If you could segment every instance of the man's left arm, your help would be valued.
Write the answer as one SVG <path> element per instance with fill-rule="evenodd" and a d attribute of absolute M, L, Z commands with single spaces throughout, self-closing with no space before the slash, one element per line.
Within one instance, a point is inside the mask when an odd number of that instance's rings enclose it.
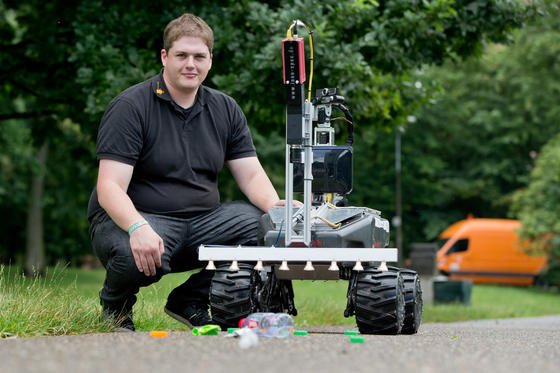
<path fill-rule="evenodd" d="M 227 161 L 228 166 L 242 192 L 247 196 L 251 203 L 265 212 L 272 207 L 279 204 L 280 200 L 276 191 L 257 157 L 253 156 L 249 157 L 240 158 Z"/>

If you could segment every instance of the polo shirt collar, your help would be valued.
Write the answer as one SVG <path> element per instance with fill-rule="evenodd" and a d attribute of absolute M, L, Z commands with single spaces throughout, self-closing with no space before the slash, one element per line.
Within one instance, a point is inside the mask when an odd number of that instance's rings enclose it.
<path fill-rule="evenodd" d="M 153 79 L 151 83 L 151 91 L 159 98 L 171 102 L 173 101 L 166 86 L 163 76 L 163 71 Z M 193 103 L 193 108 L 199 105 L 204 106 L 206 102 L 205 98 L 206 94 L 206 89 L 202 84 L 198 89 L 194 104 Z"/>
<path fill-rule="evenodd" d="M 166 86 L 164 81 L 162 72 L 153 79 L 152 79 L 150 87 L 151 91 L 159 98 L 163 99 L 167 101 L 172 101 L 172 99 Z"/>

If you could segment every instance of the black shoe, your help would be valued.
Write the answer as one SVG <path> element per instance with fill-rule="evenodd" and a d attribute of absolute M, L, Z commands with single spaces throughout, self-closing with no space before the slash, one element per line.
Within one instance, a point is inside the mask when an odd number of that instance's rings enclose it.
<path fill-rule="evenodd" d="M 212 324 L 212 319 L 209 314 L 207 306 L 205 306 L 198 304 L 194 304 L 188 305 L 184 307 L 179 308 L 171 307 L 169 301 L 164 308 L 165 313 L 166 313 L 171 317 L 180 322 L 185 324 L 191 328 L 197 327 L 209 324 Z"/>
<path fill-rule="evenodd" d="M 111 323 L 115 325 L 114 332 L 135 332 L 135 326 L 132 319 L 132 311 L 118 311 L 108 308 L 104 308 L 102 314 L 102 319 Z"/>

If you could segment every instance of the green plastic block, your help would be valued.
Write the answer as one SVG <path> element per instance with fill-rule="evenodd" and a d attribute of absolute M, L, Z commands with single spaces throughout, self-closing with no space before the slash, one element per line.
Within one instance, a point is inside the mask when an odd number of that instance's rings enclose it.
<path fill-rule="evenodd" d="M 304 336 L 308 335 L 308 331 L 304 330 L 294 330 L 294 333 L 292 333 L 296 336 Z"/>
<path fill-rule="evenodd" d="M 209 324 L 194 328 L 192 330 L 192 334 L 195 335 L 218 335 L 221 330 L 220 326 L 218 325 L 212 324 Z"/>
<path fill-rule="evenodd" d="M 362 336 L 350 336 L 349 340 L 351 344 L 352 343 L 363 343 L 365 342 L 365 338 Z"/>

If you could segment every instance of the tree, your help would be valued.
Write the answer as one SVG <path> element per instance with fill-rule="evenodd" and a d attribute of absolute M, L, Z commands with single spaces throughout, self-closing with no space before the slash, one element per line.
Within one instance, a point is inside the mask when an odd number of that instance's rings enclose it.
<path fill-rule="evenodd" d="M 0 215 L 3 229 L 0 231 L 3 237 L 0 247 L 0 263 L 12 262 L 16 255 L 16 249 L 23 242 L 24 238 L 28 192 L 27 181 L 32 168 L 33 150 L 29 144 L 30 140 L 29 128 L 21 121 L 7 121 L 2 124 L 0 135 Z"/>
<path fill-rule="evenodd" d="M 408 240 L 434 239 L 438 233 L 452 222 L 464 218 L 470 213 L 482 217 L 498 217 L 515 216 L 510 210 L 515 192 L 527 186 L 534 159 L 543 145 L 558 132 L 560 73 L 558 58 L 560 54 L 560 34 L 559 9 L 557 3 L 550 2 L 541 8 L 541 13 L 515 35 L 513 43 L 509 46 L 487 44 L 486 52 L 481 59 L 470 60 L 462 64 L 448 63 L 440 68 L 428 69 L 420 79 L 424 87 L 441 86 L 441 93 L 433 97 L 430 104 L 418 111 L 416 124 L 408 126 L 404 139 L 403 160 L 403 182 L 407 204 L 405 214 L 408 220 Z"/>
<path fill-rule="evenodd" d="M 530 182 L 526 189 L 519 191 L 516 195 L 513 210 L 522 222 L 521 236 L 528 240 L 529 244 L 527 248 L 534 254 L 548 254 L 548 267 L 544 274 L 546 280 L 553 283 L 560 284 L 560 164 L 560 133 L 544 146 L 531 173 Z"/>
<path fill-rule="evenodd" d="M 44 211 L 45 207 L 53 197 L 53 177 L 62 169 L 70 169 L 82 160 L 58 153 L 64 149 L 52 146 L 61 138 L 68 138 L 68 129 L 64 124 L 70 117 L 79 122 L 84 104 L 83 96 L 76 95 L 75 65 L 68 59 L 75 43 L 74 32 L 68 20 L 72 19 L 76 9 L 70 3 L 58 1 L 45 2 L 37 1 L 16 2 L 6 1 L 0 4 L 2 19 L 0 30 L 2 36 L 0 62 L 1 91 L 0 100 L 0 120 L 3 127 L 20 126 L 23 134 L 21 149 L 16 149 L 7 157 L 11 163 L 19 162 L 21 167 L 15 170 L 17 184 L 26 184 L 29 195 L 23 198 L 18 193 L 15 199 L 22 202 L 2 204 L 2 208 L 15 207 L 3 220 L 6 228 L 17 226 L 16 232 L 24 231 L 27 250 L 25 265 L 26 272 L 40 274 L 44 267 L 44 235 L 49 237 L 45 247 L 58 246 L 65 236 L 87 238 L 87 233 L 64 231 L 63 237 L 52 235 L 54 224 L 42 224 L 44 220 L 66 227 L 74 225 L 64 222 L 81 219 L 83 208 L 76 206 L 72 187 L 78 187 L 74 174 L 64 180 L 66 196 L 58 201 L 57 209 Z M 14 240 L 10 230 L 3 230 L 1 246 L 21 246 L 21 241 Z M 69 208 L 74 213 L 57 220 L 52 217 Z M 74 141 L 66 144 L 65 149 L 74 149 L 84 144 Z M 16 139 L 8 133 L 4 139 L 10 143 Z M 23 152 L 25 157 L 16 161 L 17 154 Z M 12 191 L 12 186 L 8 183 L 3 186 Z M 62 158 L 63 162 L 53 162 Z"/>
<path fill-rule="evenodd" d="M 560 52 L 560 44 L 557 40 L 560 36 L 560 5 L 549 0 L 546 4 L 546 18 L 539 24 L 532 25 L 528 33 L 539 33 L 535 39 L 526 36 L 523 40 L 527 43 L 527 50 L 519 54 L 519 59 L 525 63 L 533 61 L 527 68 L 534 68 L 542 78 L 535 80 L 532 85 L 526 85 L 534 95 L 527 102 L 531 110 L 528 117 L 538 124 L 548 124 L 558 134 L 552 137 L 541 150 L 532 152 L 533 157 L 538 157 L 534 168 L 531 172 L 528 185 L 515 193 L 511 210 L 512 214 L 520 219 L 522 224 L 520 235 L 529 241 L 528 250 L 533 252 L 548 254 L 548 266 L 543 276 L 545 280 L 551 283 L 560 284 L 560 189 L 559 185 L 560 165 L 560 132 L 558 128 L 558 119 L 560 115 L 560 109 L 557 104 L 560 94 L 560 67 L 558 61 L 558 56 Z"/>
<path fill-rule="evenodd" d="M 89 247 L 84 212 L 87 199 L 95 178 L 93 144 L 99 119 L 109 100 L 128 86 L 158 72 L 162 29 L 169 20 L 186 11 L 199 14 L 211 24 L 216 32 L 215 65 L 207 83 L 228 92 L 240 103 L 247 115 L 263 162 L 277 185 L 283 182 L 282 151 L 284 95 L 280 82 L 280 40 L 289 24 L 297 17 L 313 28 L 317 45 L 315 87 L 338 85 L 342 92 L 348 95 L 359 127 L 357 131 L 364 136 L 377 136 L 375 130 L 401 123 L 422 98 L 423 93 L 409 86 L 411 71 L 425 64 L 437 64 L 449 58 L 462 58 L 480 51 L 484 39 L 504 41 L 510 31 L 521 24 L 526 7 L 518 1 L 460 1 L 440 0 L 429 2 L 397 0 L 387 1 L 356 0 L 343 2 L 300 0 L 264 3 L 245 0 L 186 3 L 172 0 L 162 5 L 152 1 L 137 0 L 132 8 L 130 2 L 97 0 L 72 2 L 27 0 L 23 2 L 5 1 L 0 4 L 4 21 L 0 25 L 3 53 L 0 57 L 0 74 L 3 84 L 0 97 L 0 120 L 25 120 L 35 152 L 48 140 L 50 151 L 46 160 L 45 189 L 40 206 L 44 207 L 47 260 L 51 262 L 60 257 L 71 258 Z M 230 181 L 224 180 L 224 198 L 234 197 L 235 193 Z M 37 167 L 29 167 L 31 177 L 39 175 Z M 365 193 L 358 197 L 372 202 L 372 197 Z M 22 101 L 20 108 L 12 104 L 17 100 Z M 35 164 L 31 157 L 27 165 Z"/>

